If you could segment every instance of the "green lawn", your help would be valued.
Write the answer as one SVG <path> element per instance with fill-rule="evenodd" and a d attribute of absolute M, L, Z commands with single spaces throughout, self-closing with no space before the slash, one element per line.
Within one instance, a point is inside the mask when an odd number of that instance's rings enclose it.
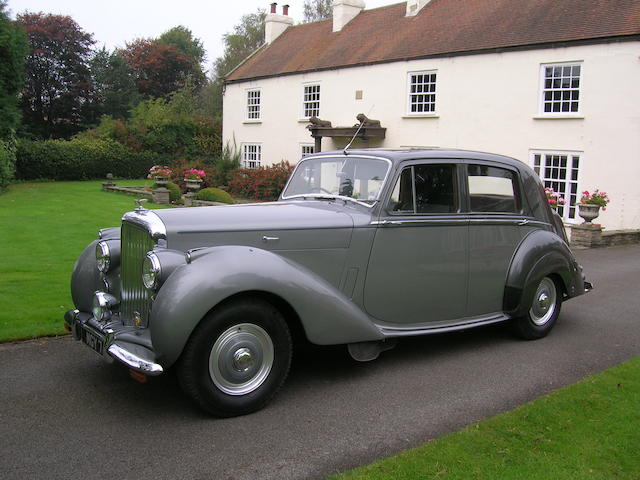
<path fill-rule="evenodd" d="M 85 246 L 95 238 L 99 229 L 119 225 L 122 214 L 135 208 L 133 196 L 101 191 L 101 181 L 77 182 L 26 183 L 12 185 L 7 192 L 0 194 L 0 341 L 11 340 L 63 333 L 63 313 L 72 307 L 69 289 L 69 279 L 75 260 Z M 149 180 L 117 181 L 118 185 L 133 185 L 150 184 Z"/>
<path fill-rule="evenodd" d="M 640 480 L 640 356 L 626 363 L 529 403 L 517 409 L 443 437 L 416 448 L 332 478 L 338 480 L 465 479 L 512 479 L 569 480 L 598 479 L 607 480 Z"/>

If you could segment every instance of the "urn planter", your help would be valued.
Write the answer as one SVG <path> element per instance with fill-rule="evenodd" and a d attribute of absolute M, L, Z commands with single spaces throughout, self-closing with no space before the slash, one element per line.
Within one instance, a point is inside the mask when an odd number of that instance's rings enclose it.
<path fill-rule="evenodd" d="M 190 191 L 195 192 L 200 189 L 202 183 L 202 179 L 189 179 L 185 178 L 184 180 L 186 186 Z"/>
<path fill-rule="evenodd" d="M 168 182 L 169 181 L 168 177 L 160 176 L 156 177 L 154 177 L 154 181 L 157 186 L 165 186 Z"/>
<path fill-rule="evenodd" d="M 584 204 L 580 203 L 579 206 L 579 216 L 583 218 L 585 221 L 584 223 L 590 224 L 593 220 L 599 216 L 600 205 L 590 204 Z"/>

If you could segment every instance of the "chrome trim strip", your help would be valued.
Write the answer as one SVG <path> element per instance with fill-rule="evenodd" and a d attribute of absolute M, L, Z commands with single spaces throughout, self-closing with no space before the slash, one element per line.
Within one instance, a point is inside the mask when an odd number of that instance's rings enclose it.
<path fill-rule="evenodd" d="M 380 329 L 382 334 L 388 337 L 423 335 L 457 331 L 492 324 L 509 320 L 509 316 L 502 314 L 488 318 L 460 323 L 448 326 L 420 328 L 410 328 L 394 327 L 378 326 Z"/>
<path fill-rule="evenodd" d="M 156 376 L 163 373 L 163 367 L 156 363 L 146 360 L 123 348 L 116 343 L 112 343 L 108 348 L 107 352 L 114 358 L 132 369 L 151 376 Z"/>
<path fill-rule="evenodd" d="M 419 220 L 386 220 L 374 221 L 370 222 L 370 225 L 385 226 L 420 225 L 432 225 L 436 226 L 440 225 L 463 224 L 469 224 L 468 219 L 444 219 L 440 217 L 438 218 Z"/>

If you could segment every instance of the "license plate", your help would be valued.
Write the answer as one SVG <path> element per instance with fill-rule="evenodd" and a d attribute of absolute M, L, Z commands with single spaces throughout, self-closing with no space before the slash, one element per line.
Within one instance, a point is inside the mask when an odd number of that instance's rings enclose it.
<path fill-rule="evenodd" d="M 82 340 L 85 344 L 95 351 L 101 355 L 103 354 L 104 343 L 102 339 L 97 335 L 90 331 L 83 329 Z"/>

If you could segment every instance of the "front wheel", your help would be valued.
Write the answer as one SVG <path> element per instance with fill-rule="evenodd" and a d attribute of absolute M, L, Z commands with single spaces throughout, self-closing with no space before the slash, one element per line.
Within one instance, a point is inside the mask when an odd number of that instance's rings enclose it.
<path fill-rule="evenodd" d="M 251 413 L 264 407 L 282 385 L 288 373 L 291 364 L 292 346 L 290 332 L 284 319 L 278 310 L 268 303 L 259 299 L 243 299 L 224 305 L 208 314 L 194 331 L 186 345 L 178 366 L 179 379 L 183 389 L 202 409 L 216 416 L 229 417 Z"/>
<path fill-rule="evenodd" d="M 554 279 L 550 277 L 544 277 L 537 286 L 530 308 L 524 316 L 514 320 L 514 327 L 517 334 L 523 338 L 529 340 L 541 338 L 547 335 L 553 327 L 559 315 L 562 302 L 561 291 Z"/>

